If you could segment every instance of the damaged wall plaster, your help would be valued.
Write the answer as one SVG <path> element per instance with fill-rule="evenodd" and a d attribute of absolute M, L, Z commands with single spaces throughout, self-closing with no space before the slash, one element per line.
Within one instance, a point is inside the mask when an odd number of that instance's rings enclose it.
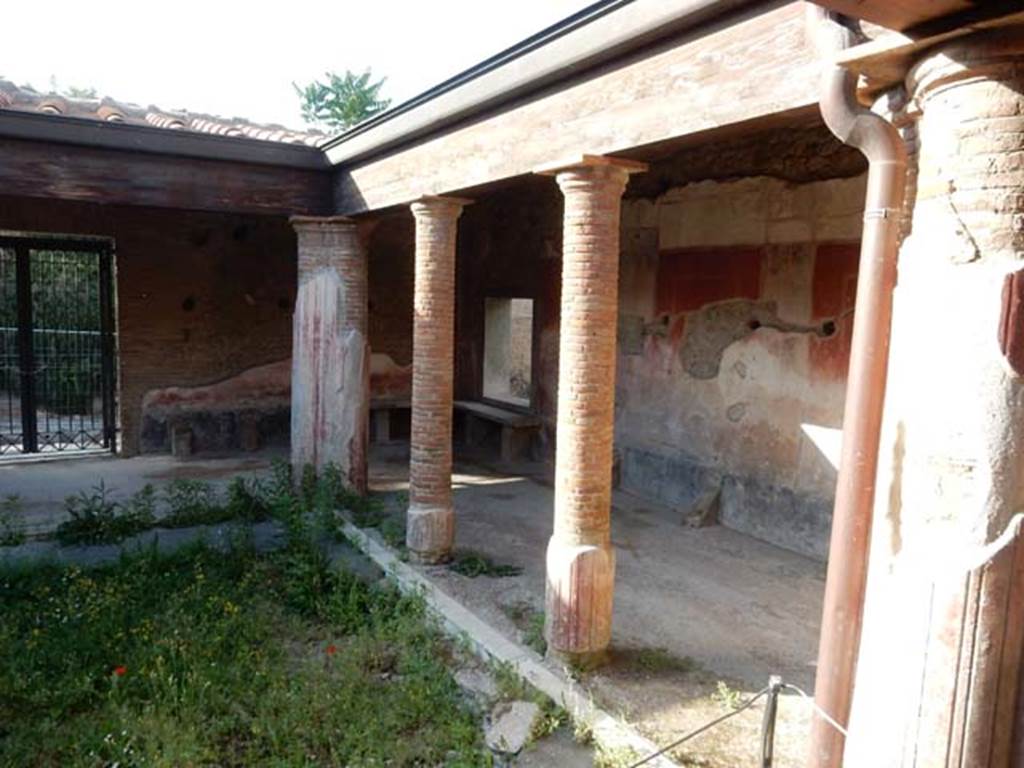
<path fill-rule="evenodd" d="M 655 199 L 631 199 L 624 202 L 620 294 L 620 338 L 632 339 L 619 347 L 616 435 L 625 486 L 680 507 L 682 517 L 711 490 L 721 488 L 719 518 L 724 524 L 818 558 L 826 555 L 836 469 L 802 426 L 838 429 L 841 424 L 865 181 L 864 176 L 800 183 L 762 176 L 726 181 L 702 181 L 668 189 Z"/>

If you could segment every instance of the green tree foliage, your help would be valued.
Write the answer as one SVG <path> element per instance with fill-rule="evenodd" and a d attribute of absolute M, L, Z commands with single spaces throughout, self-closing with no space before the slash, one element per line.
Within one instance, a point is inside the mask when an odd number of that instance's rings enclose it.
<path fill-rule="evenodd" d="M 379 97 L 386 78 L 373 82 L 371 70 L 367 70 L 359 75 L 347 70 L 342 76 L 332 72 L 325 73 L 326 81 L 317 80 L 303 87 L 292 83 L 300 99 L 303 118 L 307 123 L 340 130 L 346 129 L 386 109 L 391 103 L 390 99 Z"/>
<path fill-rule="evenodd" d="M 49 83 L 51 92 L 59 94 L 69 98 L 82 99 L 95 99 L 99 98 L 97 89 L 94 87 L 82 87 L 71 85 L 64 87 L 60 86 L 56 77 L 51 75 Z"/>
<path fill-rule="evenodd" d="M 86 87 L 68 86 L 63 91 L 63 95 L 71 98 L 90 99 L 98 99 L 98 91 L 93 87 Z"/>

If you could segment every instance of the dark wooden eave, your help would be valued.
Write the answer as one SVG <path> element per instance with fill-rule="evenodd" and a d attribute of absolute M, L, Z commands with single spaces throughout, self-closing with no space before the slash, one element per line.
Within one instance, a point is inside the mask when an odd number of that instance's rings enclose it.
<path fill-rule="evenodd" d="M 122 126 L 72 118 L 0 111 L 0 191 L 6 195 L 195 210 L 280 215 L 329 213 L 332 207 L 331 169 L 321 151 L 312 147 L 135 126 Z"/>
<path fill-rule="evenodd" d="M 282 215 L 329 213 L 331 206 L 331 175 L 328 171 L 173 156 L 0 137 L 0 190 L 3 194 L 108 204 L 136 205 L 192 210 Z"/>
<path fill-rule="evenodd" d="M 847 16 L 880 25 L 896 31 L 906 31 L 920 25 L 948 15 L 980 8 L 993 3 L 982 0 L 813 0 L 816 4 Z"/>
<path fill-rule="evenodd" d="M 1024 25 L 1024 11 L 1015 3 L 1012 11 L 1007 12 L 1001 4 L 994 3 L 983 10 L 972 11 L 933 21 L 905 33 L 896 32 L 884 34 L 876 39 L 844 50 L 836 56 L 836 63 L 864 77 L 865 92 L 870 95 L 901 82 L 914 62 L 929 48 L 977 32 Z"/>

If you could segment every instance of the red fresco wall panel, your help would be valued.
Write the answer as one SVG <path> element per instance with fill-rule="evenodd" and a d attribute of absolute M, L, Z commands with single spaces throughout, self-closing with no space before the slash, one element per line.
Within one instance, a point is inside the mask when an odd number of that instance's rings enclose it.
<path fill-rule="evenodd" d="M 760 273 L 764 249 L 760 247 L 720 247 L 716 248 L 688 248 L 663 251 L 659 254 L 656 295 L 656 309 L 659 314 L 673 314 L 695 310 L 713 302 L 738 298 L 757 299 L 760 293 Z"/>
<path fill-rule="evenodd" d="M 851 346 L 853 322 L 853 310 L 855 302 L 860 243 L 819 244 L 816 251 L 813 278 L 812 312 L 815 320 L 833 319 L 837 323 L 833 336 L 812 338 L 810 349 L 810 360 L 812 371 L 819 375 L 842 379 L 846 377 Z"/>

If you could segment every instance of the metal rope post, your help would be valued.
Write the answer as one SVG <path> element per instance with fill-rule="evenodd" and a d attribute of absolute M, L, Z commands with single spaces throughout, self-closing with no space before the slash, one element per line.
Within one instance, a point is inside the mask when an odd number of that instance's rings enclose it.
<path fill-rule="evenodd" d="M 781 676 L 773 675 L 769 677 L 767 689 L 767 699 L 763 715 L 762 732 L 761 768 L 769 768 L 773 765 L 774 739 L 779 695 L 783 687 L 783 682 Z"/>

